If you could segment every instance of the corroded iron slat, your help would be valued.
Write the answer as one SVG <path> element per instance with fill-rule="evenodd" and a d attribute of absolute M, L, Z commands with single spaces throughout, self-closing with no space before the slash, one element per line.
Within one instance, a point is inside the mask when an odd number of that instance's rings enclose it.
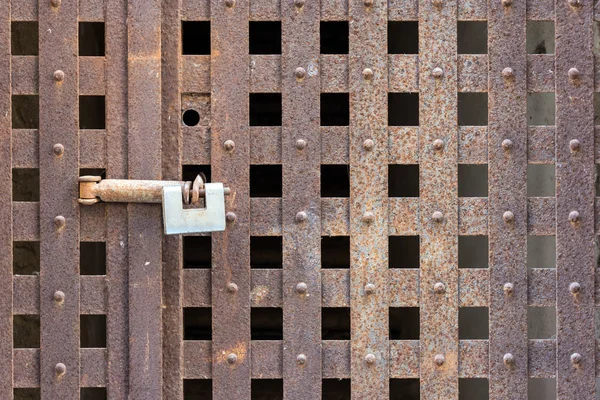
<path fill-rule="evenodd" d="M 420 131 L 419 148 L 420 222 L 421 226 L 420 237 L 420 382 L 422 399 L 458 399 L 458 202 L 457 179 L 458 141 L 457 116 L 457 1 L 439 2 L 424 2 L 419 5 L 419 80 L 420 84 L 419 101 L 419 119 Z"/>
<path fill-rule="evenodd" d="M 159 205 L 129 203 L 128 207 L 129 281 L 129 399 L 153 400 L 162 398 L 162 228 L 162 213 Z M 160 37 L 161 11 L 159 0 L 133 0 L 128 3 L 128 178 L 133 179 L 161 180 L 161 41 Z"/>
<path fill-rule="evenodd" d="M 79 154 L 78 59 L 78 2 L 66 2 L 56 7 L 50 2 L 41 1 L 39 5 L 39 69 L 40 77 L 39 84 L 40 234 L 40 357 L 41 399 L 79 399 L 79 348 L 80 342 L 79 331 L 79 209 L 76 202 Z M 54 151 L 54 145 L 62 145 L 63 152 Z"/>
<path fill-rule="evenodd" d="M 282 92 L 282 135 L 281 139 L 283 184 L 282 191 L 283 295 L 283 355 L 284 399 L 321 399 L 321 273 L 321 223 L 320 178 L 321 153 L 320 112 L 319 26 L 320 2 L 300 2 L 285 0 L 282 4 L 282 45 L 281 70 Z"/>
<path fill-rule="evenodd" d="M 349 48 L 350 144 L 350 260 L 351 350 L 351 391 L 353 399 L 378 398 L 389 398 L 389 313 L 387 293 L 388 247 L 388 207 L 387 202 L 388 188 L 387 79 L 387 0 L 377 0 L 370 2 L 351 0 L 349 4 Z"/>
<path fill-rule="evenodd" d="M 593 26 L 592 16 L 593 1 L 568 2 L 557 0 L 555 4 L 556 21 L 555 25 L 556 49 L 555 67 L 556 75 L 556 274 L 557 347 L 556 351 L 557 385 L 557 399 L 595 398 L 595 356 L 594 325 L 594 276 L 595 268 L 594 203 L 595 166 L 594 161 Z"/>
<path fill-rule="evenodd" d="M 225 232 L 212 233 L 212 325 L 213 399 L 218 400 L 239 399 L 250 400 L 251 392 L 250 304 L 250 219 L 249 174 L 250 151 L 249 124 L 249 41 L 248 36 L 249 0 L 210 0 L 211 22 L 211 173 L 213 182 L 221 182 L 232 188 L 232 194 L 226 200 L 229 221 Z M 233 147 L 226 146 L 232 151 L 227 151 L 224 143 L 229 140 L 233 142 Z"/>
<path fill-rule="evenodd" d="M 526 50 L 525 46 L 526 6 L 525 2 L 515 2 L 507 6 L 501 2 L 490 1 L 488 10 L 489 76 L 488 146 L 489 164 L 489 200 L 488 209 L 490 288 L 489 330 L 490 334 L 490 399 L 527 398 L 527 265 L 526 261 L 527 239 L 527 135 Z"/>

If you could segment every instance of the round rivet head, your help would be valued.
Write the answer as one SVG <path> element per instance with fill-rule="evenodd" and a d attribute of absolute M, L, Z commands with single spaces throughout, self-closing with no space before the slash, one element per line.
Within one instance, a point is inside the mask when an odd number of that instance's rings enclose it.
<path fill-rule="evenodd" d="M 572 139 L 569 143 L 570 150 L 573 152 L 578 152 L 581 148 L 581 144 L 579 140 L 577 139 Z"/>
<path fill-rule="evenodd" d="M 509 211 L 507 211 L 503 213 L 503 220 L 507 223 L 513 222 L 515 217 L 513 212 Z"/>
<path fill-rule="evenodd" d="M 510 7 L 512 4 L 513 3 L 512 0 L 501 0 L 503 6 L 506 7 Z"/>
<path fill-rule="evenodd" d="M 306 74 L 306 70 L 302 67 L 297 67 L 295 70 L 294 74 L 297 79 L 301 79 L 305 78 Z"/>
<path fill-rule="evenodd" d="M 572 282 L 569 287 L 570 292 L 573 294 L 579 294 L 581 290 L 581 285 L 577 282 Z"/>
<path fill-rule="evenodd" d="M 433 146 L 434 150 L 439 151 L 443 150 L 445 144 L 443 140 L 439 139 L 435 139 L 433 142 Z"/>
<path fill-rule="evenodd" d="M 235 3 L 235 0 L 225 0 L 225 3 L 226 7 L 230 8 L 234 7 Z"/>
<path fill-rule="evenodd" d="M 65 76 L 64 72 L 61 70 L 56 70 L 53 74 L 53 76 L 54 80 L 58 82 L 62 82 L 64 80 Z"/>
<path fill-rule="evenodd" d="M 374 141 L 371 139 L 367 139 L 363 142 L 363 146 L 364 150 L 368 151 L 372 151 L 374 147 Z"/>
<path fill-rule="evenodd" d="M 301 282 L 296 285 L 296 292 L 299 294 L 305 294 L 307 291 L 307 284 L 303 282 Z"/>
<path fill-rule="evenodd" d="M 444 355 L 440 354 L 436 354 L 434 358 L 434 361 L 437 366 L 440 366 L 444 364 L 445 363 L 445 359 Z"/>
<path fill-rule="evenodd" d="M 509 139 L 504 139 L 502 142 L 502 148 L 507 151 L 511 149 L 513 146 L 513 142 Z"/>
<path fill-rule="evenodd" d="M 50 5 L 53 7 L 59 7 L 61 4 L 61 0 L 50 0 Z"/>
<path fill-rule="evenodd" d="M 373 0 L 363 0 L 363 3 L 365 7 L 372 7 L 373 5 Z"/>
<path fill-rule="evenodd" d="M 579 79 L 581 75 L 579 70 L 578 69 L 573 67 L 568 70 L 568 75 L 569 79 L 574 80 Z"/>
<path fill-rule="evenodd" d="M 431 217 L 434 222 L 439 223 L 443 221 L 444 217 L 444 215 L 439 211 L 435 211 L 432 215 L 432 217 Z"/>
<path fill-rule="evenodd" d="M 510 78 L 514 77 L 514 73 L 513 69 L 509 67 L 505 67 L 502 71 L 502 76 L 505 78 Z"/>
<path fill-rule="evenodd" d="M 438 282 L 434 284 L 434 292 L 437 294 L 441 294 L 445 293 L 446 289 L 444 283 L 440 282 Z"/>
<path fill-rule="evenodd" d="M 371 212 L 365 212 L 362 217 L 361 219 L 363 223 L 370 224 L 374 222 L 375 218 L 374 214 Z"/>
<path fill-rule="evenodd" d="M 579 221 L 580 217 L 578 211 L 571 211 L 569 214 L 568 218 L 571 223 L 575 223 Z"/>
<path fill-rule="evenodd" d="M 66 372 L 66 368 L 65 364 L 61 363 L 59 363 L 55 365 L 55 372 L 57 376 L 60 376 L 65 374 Z"/>
<path fill-rule="evenodd" d="M 53 146 L 53 151 L 56 156 L 60 156 L 64 154 L 64 147 L 62 144 L 58 143 Z"/>
<path fill-rule="evenodd" d="M 236 293 L 238 290 L 238 286 L 234 283 L 232 282 L 227 285 L 227 291 L 232 294 Z"/>
<path fill-rule="evenodd" d="M 307 142 L 303 139 L 298 139 L 295 144 L 296 149 L 299 150 L 303 150 L 306 148 L 307 144 Z"/>
<path fill-rule="evenodd" d="M 305 2 L 304 0 L 294 0 L 294 5 L 298 8 L 302 8 L 304 6 Z"/>
<path fill-rule="evenodd" d="M 230 353 L 227 357 L 227 361 L 229 364 L 233 364 L 237 362 L 237 355 L 233 353 Z"/>
<path fill-rule="evenodd" d="M 568 0 L 568 4 L 572 7 L 577 7 L 581 6 L 581 1 L 579 0 Z"/>
<path fill-rule="evenodd" d="M 231 152 L 234 150 L 235 146 L 235 144 L 233 140 L 226 140 L 223 145 L 225 150 L 229 152 Z"/>
<path fill-rule="evenodd" d="M 376 360 L 376 356 L 373 354 L 367 354 L 365 357 L 365 362 L 369 365 L 370 365 L 374 364 Z"/>
<path fill-rule="evenodd" d="M 54 301 L 58 303 L 62 303 L 64 301 L 65 297 L 65 293 L 59 290 L 54 293 L 53 296 Z"/>
<path fill-rule="evenodd" d="M 582 358 L 581 354 L 577 353 L 574 353 L 570 356 L 571 362 L 574 365 L 578 365 L 581 363 L 582 359 Z"/>
<path fill-rule="evenodd" d="M 226 221 L 231 223 L 235 222 L 237 217 L 235 213 L 231 212 L 227 212 L 226 215 Z"/>
<path fill-rule="evenodd" d="M 297 363 L 300 365 L 304 365 L 306 363 L 307 359 L 306 355 L 302 354 L 299 354 L 296 359 L 297 359 Z"/>
<path fill-rule="evenodd" d="M 375 293 L 375 285 L 371 283 L 367 283 L 369 284 L 366 284 L 364 290 L 366 295 L 370 295 L 374 293 Z"/>
<path fill-rule="evenodd" d="M 503 287 L 504 293 L 507 295 L 512 295 L 514 291 L 514 287 L 513 283 L 507 282 L 509 283 L 505 283 Z"/>
<path fill-rule="evenodd" d="M 297 213 L 295 217 L 296 222 L 300 223 L 306 221 L 308 217 L 306 212 L 302 211 L 301 211 Z"/>
<path fill-rule="evenodd" d="M 66 223 L 66 220 L 64 216 L 60 215 L 54 218 L 54 224 L 57 229 L 61 229 L 65 227 Z"/>
<path fill-rule="evenodd" d="M 432 70 L 432 76 L 436 78 L 441 78 L 444 74 L 444 72 L 441 68 L 437 67 Z"/>
<path fill-rule="evenodd" d="M 503 361 L 505 365 L 510 366 L 514 365 L 515 361 L 515 360 L 514 356 L 510 353 L 506 353 L 503 357 Z"/>
<path fill-rule="evenodd" d="M 365 68 L 362 72 L 363 78 L 366 80 L 372 80 L 374 75 L 373 70 L 369 68 Z"/>

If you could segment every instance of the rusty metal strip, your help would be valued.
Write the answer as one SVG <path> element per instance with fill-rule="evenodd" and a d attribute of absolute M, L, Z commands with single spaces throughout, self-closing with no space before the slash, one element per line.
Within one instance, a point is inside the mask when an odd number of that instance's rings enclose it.
<path fill-rule="evenodd" d="M 249 45 L 248 38 L 249 0 L 211 0 L 211 147 L 211 173 L 213 181 L 221 182 L 232 188 L 232 195 L 225 200 L 229 221 L 225 232 L 212 233 L 212 313 L 213 399 L 218 400 L 238 399 L 245 400 L 251 398 L 250 298 L 250 213 L 249 180 L 250 145 L 248 101 L 249 97 Z M 233 141 L 233 147 L 224 145 L 227 140 Z"/>
<path fill-rule="evenodd" d="M 489 360 L 490 370 L 490 399 L 527 399 L 527 265 L 526 261 L 527 237 L 527 154 L 526 83 L 527 72 L 525 43 L 526 13 L 526 4 L 522 2 L 503 3 L 491 2 L 488 10 L 489 58 L 489 117 L 488 136 L 489 172 L 489 207 L 488 212 L 490 268 L 490 308 L 489 312 L 490 336 Z"/>
<path fill-rule="evenodd" d="M 288 399 L 321 399 L 322 376 L 321 367 L 321 276 L 320 272 L 321 240 L 320 169 L 321 165 L 320 102 L 319 43 L 320 3 L 284 1 L 282 5 L 282 132 L 283 184 L 282 195 L 283 259 L 283 327 L 284 349 L 283 359 L 284 397 Z"/>
<path fill-rule="evenodd" d="M 150 400 L 162 398 L 162 260 L 162 213 L 159 205 L 139 204 L 130 203 L 128 207 L 129 279 L 129 399 Z M 128 2 L 128 129 L 128 174 L 131 179 L 161 180 L 161 136 L 161 9 L 159 0 L 134 0 Z"/>
<path fill-rule="evenodd" d="M 458 393 L 458 222 L 457 162 L 458 156 L 457 101 L 457 1 L 423 2 L 419 8 L 419 104 L 419 115 L 420 131 L 419 147 L 420 221 L 421 225 L 420 248 L 420 379 L 422 399 L 458 399 Z"/>
<path fill-rule="evenodd" d="M 388 250 L 388 144 L 387 121 L 388 117 L 387 24 L 387 1 L 381 0 L 368 1 L 352 0 L 349 4 L 349 34 L 350 144 L 350 256 L 351 354 L 351 389 L 353 398 L 389 398 L 389 311 L 387 290 Z"/>
<path fill-rule="evenodd" d="M 41 1 L 39 5 L 39 105 L 40 211 L 40 347 L 41 351 L 40 370 L 41 399 L 79 399 L 79 342 L 79 209 L 76 202 L 79 155 L 78 58 L 78 2 L 55 3 Z"/>
<path fill-rule="evenodd" d="M 556 45 L 555 69 L 556 77 L 556 255 L 557 281 L 556 285 L 557 337 L 556 363 L 557 373 L 557 399 L 595 398 L 595 354 L 594 329 L 594 274 L 595 270 L 594 199 L 595 192 L 593 76 L 593 1 L 568 2 L 557 0 L 555 4 L 556 21 L 555 25 Z"/>

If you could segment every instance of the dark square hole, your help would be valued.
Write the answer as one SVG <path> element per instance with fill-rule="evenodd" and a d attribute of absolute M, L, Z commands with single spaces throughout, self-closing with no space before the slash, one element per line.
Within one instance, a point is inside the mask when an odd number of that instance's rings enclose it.
<path fill-rule="evenodd" d="M 13 390 L 14 400 L 37 400 L 41 399 L 41 393 L 40 388 L 16 388 Z"/>
<path fill-rule="evenodd" d="M 82 348 L 106 348 L 106 315 L 80 315 L 80 339 Z"/>
<path fill-rule="evenodd" d="M 349 126 L 349 93 L 321 93 L 321 106 L 320 110 L 321 126 Z"/>
<path fill-rule="evenodd" d="M 419 197 L 419 164 L 413 164 L 405 165 L 403 164 L 390 164 L 388 167 L 388 197 Z"/>
<path fill-rule="evenodd" d="M 555 54 L 555 26 L 554 21 L 527 21 L 526 30 L 526 46 L 528 54 Z"/>
<path fill-rule="evenodd" d="M 418 307 L 394 307 L 389 309 L 389 332 L 391 340 L 419 340 L 420 332 L 420 311 Z"/>
<path fill-rule="evenodd" d="M 459 268 L 488 268 L 488 236 L 458 236 L 458 264 Z"/>
<path fill-rule="evenodd" d="M 106 246 L 105 242 L 80 242 L 80 275 L 106 275 Z"/>
<path fill-rule="evenodd" d="M 251 379 L 251 400 L 279 400 L 283 399 L 283 380 L 279 379 Z"/>
<path fill-rule="evenodd" d="M 458 193 L 459 197 L 488 197 L 488 164 L 458 164 Z"/>
<path fill-rule="evenodd" d="M 388 54 L 418 54 L 418 44 L 419 40 L 418 35 L 418 21 L 388 21 Z"/>
<path fill-rule="evenodd" d="M 351 384 L 350 379 L 322 379 L 322 400 L 351 400 Z"/>
<path fill-rule="evenodd" d="M 552 339 L 556 337 L 557 322 L 556 307 L 528 307 L 527 314 L 527 321 L 528 339 Z"/>
<path fill-rule="evenodd" d="M 527 264 L 528 268 L 538 269 L 543 268 L 556 268 L 556 236 L 545 235 L 541 236 L 528 235 L 527 240 Z"/>
<path fill-rule="evenodd" d="M 11 54 L 14 56 L 35 56 L 39 54 L 38 47 L 39 40 L 38 37 L 38 22 L 30 21 L 13 21 L 11 24 Z"/>
<path fill-rule="evenodd" d="M 420 383 L 419 379 L 390 379 L 390 400 L 420 400 Z"/>
<path fill-rule="evenodd" d="M 251 236 L 250 241 L 250 248 L 251 268 L 264 269 L 282 269 L 282 236 Z"/>
<path fill-rule="evenodd" d="M 249 104 L 250 126 L 282 126 L 282 99 L 280 93 L 250 93 L 249 98 Z"/>
<path fill-rule="evenodd" d="M 80 168 L 79 173 L 80 171 L 80 176 L 90 175 L 91 176 L 99 176 L 103 179 L 107 178 L 106 177 L 106 171 L 105 169 L 93 168 Z"/>
<path fill-rule="evenodd" d="M 486 126 L 488 123 L 488 98 L 487 93 L 458 93 L 458 125 L 465 126 Z"/>
<path fill-rule="evenodd" d="M 79 96 L 79 105 L 80 129 L 105 129 L 105 96 Z"/>
<path fill-rule="evenodd" d="M 187 181 L 193 182 L 199 174 L 205 182 L 211 182 L 211 165 L 182 165 L 182 180 Z"/>
<path fill-rule="evenodd" d="M 419 126 L 419 93 L 388 93 L 388 126 Z"/>
<path fill-rule="evenodd" d="M 457 28 L 457 50 L 458 54 L 487 54 L 487 37 L 488 33 L 487 26 L 487 22 L 483 21 L 459 21 Z"/>
<path fill-rule="evenodd" d="M 281 21 L 249 21 L 249 54 L 281 54 Z"/>
<path fill-rule="evenodd" d="M 90 388 L 81 388 L 80 395 L 80 400 L 106 400 L 107 398 L 107 392 L 106 388 L 100 388 L 102 387 L 94 388 Z"/>
<path fill-rule="evenodd" d="M 212 400 L 212 379 L 184 379 L 183 382 L 184 400 Z"/>
<path fill-rule="evenodd" d="M 105 56 L 105 27 L 103 22 L 79 22 L 79 56 Z"/>
<path fill-rule="evenodd" d="M 183 308 L 184 336 L 184 340 L 212 340 L 212 311 L 210 307 L 187 308 Z"/>
<path fill-rule="evenodd" d="M 250 165 L 250 197 L 282 197 L 282 165 Z"/>
<path fill-rule="evenodd" d="M 459 339 L 489 339 L 489 309 L 486 307 L 459 307 Z"/>
<path fill-rule="evenodd" d="M 182 21 L 182 55 L 210 55 L 211 51 L 210 21 Z"/>
<path fill-rule="evenodd" d="M 348 54 L 349 48 L 349 30 L 347 21 L 322 21 L 320 24 L 320 50 L 321 54 Z"/>
<path fill-rule="evenodd" d="M 530 399 L 557 400 L 557 389 L 556 378 L 529 378 L 527 386 L 527 398 Z"/>
<path fill-rule="evenodd" d="M 183 236 L 183 258 L 184 268 L 199 268 L 210 269 L 212 266 L 212 240 L 211 236 Z"/>
<path fill-rule="evenodd" d="M 459 378 L 459 400 L 471 400 L 475 399 L 480 400 L 489 400 L 489 383 L 488 379 L 484 378 Z"/>
<path fill-rule="evenodd" d="M 40 348 L 40 319 L 39 315 L 13 315 L 13 348 Z"/>
<path fill-rule="evenodd" d="M 350 340 L 351 334 L 351 324 L 350 309 L 345 307 L 339 308 L 334 308 L 324 307 L 322 310 L 322 340 Z"/>
<path fill-rule="evenodd" d="M 327 236 L 322 238 L 321 245 L 321 250 L 322 268 L 350 268 L 350 238 L 347 236 Z"/>
<path fill-rule="evenodd" d="M 39 97 L 36 95 L 12 95 L 12 129 L 39 129 Z"/>
<path fill-rule="evenodd" d="M 13 201 L 32 202 L 36 202 L 40 200 L 39 183 L 39 169 L 25 169 L 13 168 L 12 173 L 12 191 Z"/>
<path fill-rule="evenodd" d="M 527 93 L 527 118 L 528 126 L 551 126 L 555 125 L 556 112 L 555 97 L 555 93 Z"/>
<path fill-rule="evenodd" d="M 419 236 L 389 236 L 389 268 L 420 268 L 420 240 Z"/>
<path fill-rule="evenodd" d="M 321 197 L 350 197 L 349 165 L 321 165 Z"/>
<path fill-rule="evenodd" d="M 13 241 L 13 274 L 18 275 L 38 275 L 40 271 L 40 246 L 39 242 L 30 241 L 30 242 Z"/>
<path fill-rule="evenodd" d="M 283 340 L 283 314 L 281 308 L 257 308 L 255 307 L 251 309 L 251 340 Z"/>

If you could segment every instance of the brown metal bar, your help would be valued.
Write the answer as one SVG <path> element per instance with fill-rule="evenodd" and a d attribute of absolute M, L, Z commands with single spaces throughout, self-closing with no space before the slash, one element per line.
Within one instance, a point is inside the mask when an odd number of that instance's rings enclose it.
<path fill-rule="evenodd" d="M 79 347 L 80 343 L 79 332 L 79 209 L 73 198 L 78 195 L 76 186 L 79 165 L 78 66 L 78 2 L 53 3 L 39 2 L 39 92 L 40 228 L 40 377 L 41 399 L 79 399 Z M 53 151 L 56 144 L 61 144 L 64 149 L 62 153 Z"/>
<path fill-rule="evenodd" d="M 387 300 L 388 244 L 388 180 L 387 83 L 388 79 L 387 62 L 387 1 L 381 0 L 372 1 L 352 0 L 349 4 L 349 16 L 352 21 L 349 25 L 350 152 L 350 253 L 351 357 L 351 384 L 352 398 L 389 398 L 389 308 Z"/>
<path fill-rule="evenodd" d="M 556 48 L 555 67 L 556 77 L 556 280 L 557 344 L 556 352 L 557 384 L 557 399 L 595 398 L 595 339 L 590 333 L 594 331 L 594 283 L 595 261 L 594 209 L 595 179 L 594 149 L 593 22 L 593 1 L 557 1 L 555 3 L 556 22 L 555 26 Z"/>
<path fill-rule="evenodd" d="M 139 204 L 128 204 L 129 259 L 129 399 L 152 400 L 162 398 L 162 237 L 161 210 L 159 205 Z M 161 9 L 159 0 L 133 0 L 128 2 L 128 129 L 128 178 L 161 180 L 161 75 Z"/>
<path fill-rule="evenodd" d="M 211 26 L 211 171 L 212 179 L 230 186 L 235 192 L 225 200 L 230 220 L 225 231 L 212 234 L 212 349 L 213 399 L 218 400 L 240 399 L 249 400 L 251 395 L 250 299 L 250 219 L 249 174 L 250 151 L 248 99 L 249 85 L 249 33 L 248 28 L 249 0 L 210 0 Z M 225 145 L 227 140 L 233 141 L 235 147 L 228 152 Z"/>
<path fill-rule="evenodd" d="M 419 164 L 420 205 L 419 210 L 421 227 L 420 236 L 420 389 L 421 399 L 458 399 L 458 208 L 457 175 L 458 150 L 457 107 L 457 1 L 438 2 L 424 2 L 419 5 Z"/>

